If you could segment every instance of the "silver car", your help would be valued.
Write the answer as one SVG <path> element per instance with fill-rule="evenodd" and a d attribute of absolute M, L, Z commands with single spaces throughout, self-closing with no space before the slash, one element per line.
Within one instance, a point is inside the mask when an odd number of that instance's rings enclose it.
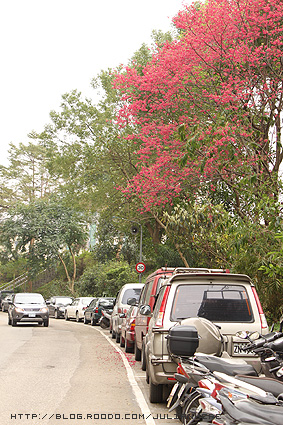
<path fill-rule="evenodd" d="M 66 306 L 65 311 L 65 320 L 74 319 L 78 322 L 82 321 L 84 318 L 84 313 L 86 309 L 91 302 L 94 298 L 95 297 L 79 297 L 74 299 L 72 303 Z"/>
<path fill-rule="evenodd" d="M 236 338 L 236 333 L 241 330 L 253 332 L 257 331 L 263 334 L 268 333 L 268 327 L 254 286 L 248 276 L 226 273 L 219 270 L 199 269 L 176 269 L 171 277 L 161 287 L 145 339 L 145 359 L 147 380 L 150 385 L 150 402 L 162 402 L 164 385 L 171 386 L 174 382 L 174 374 L 176 370 L 176 364 L 168 353 L 167 344 L 167 337 L 169 329 L 176 324 L 186 322 L 187 318 L 200 317 L 208 320 L 219 326 L 224 339 L 224 349 L 228 356 L 246 360 L 259 371 L 260 365 L 259 359 L 243 350 L 243 340 Z M 220 354 L 210 352 L 211 348 L 209 341 L 203 340 L 197 351 L 201 351 L 210 354 Z M 144 306 L 141 312 L 146 315 L 151 315 L 150 307 Z"/>
<path fill-rule="evenodd" d="M 118 343 L 120 342 L 122 323 L 123 319 L 123 315 L 127 314 L 128 311 L 131 305 L 127 302 L 131 300 L 134 302 L 138 302 L 140 297 L 141 291 L 144 285 L 140 283 L 129 283 L 122 286 L 117 295 L 110 322 L 110 330 L 112 333 L 112 337 Z"/>
<path fill-rule="evenodd" d="M 47 328 L 49 324 L 49 312 L 43 297 L 40 293 L 17 293 L 12 296 L 12 300 L 9 302 L 8 313 L 8 324 L 14 326 L 21 322 L 36 322 L 42 324 Z"/>

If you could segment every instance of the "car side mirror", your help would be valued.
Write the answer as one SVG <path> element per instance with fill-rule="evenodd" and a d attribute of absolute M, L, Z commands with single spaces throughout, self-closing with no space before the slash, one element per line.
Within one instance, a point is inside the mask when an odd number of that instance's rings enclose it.
<path fill-rule="evenodd" d="M 141 306 L 140 310 L 140 314 L 146 316 L 150 316 L 151 314 L 151 309 L 149 305 L 144 305 L 142 306 Z"/>

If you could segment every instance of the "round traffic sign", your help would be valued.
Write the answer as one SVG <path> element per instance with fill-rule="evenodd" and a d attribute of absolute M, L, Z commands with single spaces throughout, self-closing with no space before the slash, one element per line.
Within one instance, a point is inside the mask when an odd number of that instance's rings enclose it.
<path fill-rule="evenodd" d="M 146 267 L 144 263 L 140 262 L 136 264 L 136 268 L 135 266 L 137 272 L 139 273 L 143 273 L 145 271 Z"/>

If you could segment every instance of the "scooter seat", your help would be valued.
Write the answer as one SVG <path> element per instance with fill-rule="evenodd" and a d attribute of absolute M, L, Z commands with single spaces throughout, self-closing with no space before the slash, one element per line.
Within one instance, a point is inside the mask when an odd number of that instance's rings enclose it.
<path fill-rule="evenodd" d="M 224 373 L 230 376 L 242 375 L 255 376 L 253 377 L 259 376 L 253 366 L 245 363 L 241 364 L 242 363 L 233 363 L 233 360 L 228 360 L 213 356 L 207 355 L 202 355 L 204 354 L 199 355 L 196 352 L 195 358 L 208 369 L 212 372 L 216 371 Z"/>
<path fill-rule="evenodd" d="M 239 379 L 242 381 L 255 386 L 267 392 L 271 392 L 275 397 L 278 397 L 282 392 L 283 394 L 283 382 L 281 382 L 275 379 L 267 377 L 258 377 L 242 375 L 238 375 L 235 377 Z M 282 422 L 283 424 L 283 419 Z"/>

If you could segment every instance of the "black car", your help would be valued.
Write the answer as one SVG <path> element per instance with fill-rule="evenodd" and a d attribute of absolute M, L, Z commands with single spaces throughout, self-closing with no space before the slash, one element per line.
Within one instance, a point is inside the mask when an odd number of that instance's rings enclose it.
<path fill-rule="evenodd" d="M 8 311 L 9 303 L 9 302 L 13 300 L 12 299 L 13 293 L 9 295 L 7 295 L 3 300 L 2 298 L 1 308 L 3 312 Z"/>
<path fill-rule="evenodd" d="M 8 295 L 12 295 L 14 291 L 12 290 L 1 290 L 0 293 L 0 310 L 2 307 L 2 300 Z"/>
<path fill-rule="evenodd" d="M 64 318 L 65 314 L 65 307 L 73 302 L 73 298 L 72 297 L 64 296 L 54 296 L 47 300 L 46 301 L 47 306 L 48 304 L 49 314 L 50 316 L 54 316 L 56 318 L 54 319 Z"/>
<path fill-rule="evenodd" d="M 103 309 L 107 311 L 112 311 L 114 306 L 114 302 L 115 298 L 109 297 L 101 297 L 93 300 L 90 304 L 85 311 L 84 316 L 84 322 L 85 324 L 89 323 L 93 326 L 97 324 L 102 315 L 101 309 L 102 310 Z"/>
<path fill-rule="evenodd" d="M 12 300 L 9 304 L 8 313 L 8 325 L 16 326 L 20 322 L 36 322 L 39 324 L 43 324 L 46 328 L 49 324 L 49 313 L 48 308 L 46 304 L 42 295 L 38 293 L 17 293 L 12 296 Z"/>

